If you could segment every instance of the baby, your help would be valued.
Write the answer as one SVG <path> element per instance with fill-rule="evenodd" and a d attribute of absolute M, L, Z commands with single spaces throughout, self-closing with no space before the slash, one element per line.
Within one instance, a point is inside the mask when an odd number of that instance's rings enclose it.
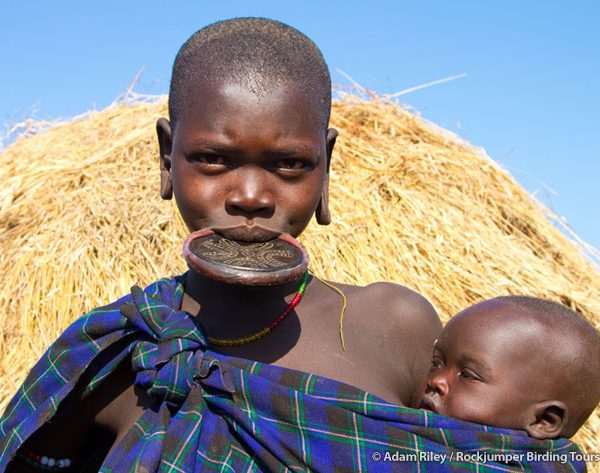
<path fill-rule="evenodd" d="M 585 319 L 566 307 L 550 301 L 524 296 L 505 296 L 482 302 L 464 310 L 450 320 L 434 344 L 431 367 L 417 407 L 462 420 L 503 428 L 525 430 L 531 437 L 542 439 L 573 436 L 593 411 L 600 399 L 600 335 Z"/>

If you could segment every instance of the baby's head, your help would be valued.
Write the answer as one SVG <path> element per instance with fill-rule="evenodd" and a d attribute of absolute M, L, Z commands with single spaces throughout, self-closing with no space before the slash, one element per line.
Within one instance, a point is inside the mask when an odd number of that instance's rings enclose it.
<path fill-rule="evenodd" d="M 445 415 L 472 422 L 504 428 L 524 430 L 533 438 L 571 437 L 590 415 L 600 400 L 600 335 L 585 319 L 566 307 L 553 302 L 526 296 L 507 296 L 493 299 L 471 306 L 451 319 L 434 345 L 432 363 L 419 407 Z"/>

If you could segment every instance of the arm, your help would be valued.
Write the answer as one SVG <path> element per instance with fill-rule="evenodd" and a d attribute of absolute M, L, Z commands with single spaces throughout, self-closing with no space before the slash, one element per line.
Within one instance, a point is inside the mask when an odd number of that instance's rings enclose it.
<path fill-rule="evenodd" d="M 87 408 L 87 403 L 82 403 L 80 398 L 74 394 L 63 402 L 54 416 L 38 430 L 20 447 L 18 455 L 25 451 L 38 455 L 51 457 L 57 459 L 69 458 L 73 462 L 76 458 L 81 457 L 81 453 L 86 445 L 91 441 L 98 443 L 97 437 L 92 430 L 92 414 Z M 15 458 L 7 467 L 6 472 L 39 472 L 40 468 L 29 464 L 21 458 Z"/>
<path fill-rule="evenodd" d="M 433 344 L 442 329 L 442 325 L 433 307 L 423 296 L 405 287 L 392 283 L 378 282 L 364 288 L 365 292 L 357 303 L 362 306 L 361 312 L 365 315 L 360 338 L 355 338 L 355 343 L 361 343 L 363 353 L 370 352 L 371 366 L 377 366 L 390 390 L 397 392 L 403 405 L 413 407 L 418 397 L 419 391 L 429 369 Z"/>
<path fill-rule="evenodd" d="M 94 392 L 84 399 L 80 396 L 81 389 L 76 390 L 62 403 L 54 417 L 30 437 L 21 448 L 39 455 L 73 459 L 78 471 L 96 471 L 114 443 L 127 432 L 131 425 L 150 403 L 151 399 L 135 390 L 133 386 L 134 375 L 131 370 L 131 362 L 129 356 L 106 379 Z M 39 472 L 40 469 L 29 465 L 20 459 L 16 459 L 8 465 L 7 472 Z"/>
<path fill-rule="evenodd" d="M 435 310 L 428 301 L 421 296 L 417 296 L 421 302 L 415 301 L 414 310 L 407 312 L 405 317 L 408 325 L 408 330 L 412 335 L 413 352 L 411 374 L 413 389 L 411 399 L 407 406 L 416 408 L 417 406 L 426 377 L 431 365 L 433 346 L 435 341 L 439 336 L 443 327 L 439 318 Z"/>

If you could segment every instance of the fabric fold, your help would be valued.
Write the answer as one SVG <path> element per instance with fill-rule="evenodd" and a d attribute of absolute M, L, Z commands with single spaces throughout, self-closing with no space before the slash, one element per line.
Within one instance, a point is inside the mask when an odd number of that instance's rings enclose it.
<path fill-rule="evenodd" d="M 130 303 L 124 303 L 120 309 L 129 322 L 148 338 L 137 344 L 133 351 L 132 360 L 132 367 L 136 375 L 135 384 L 145 389 L 149 395 L 172 406 L 178 406 L 184 401 L 193 384 L 193 367 L 200 365 L 207 346 L 206 340 L 200 329 L 195 325 L 189 314 L 175 308 L 173 302 L 182 298 L 182 287 L 170 281 L 160 285 L 157 296 L 152 297 L 135 285 L 132 289 Z"/>
<path fill-rule="evenodd" d="M 525 432 L 500 429 L 460 421 L 428 412 L 395 406 L 359 389 L 319 376 L 252 361 L 227 356 L 211 350 L 201 329 L 190 315 L 180 309 L 184 291 L 184 275 L 171 279 L 163 279 L 142 290 L 135 286 L 130 295 L 104 308 L 97 309 L 74 323 L 54 344 L 35 367 L 7 409 L 0 423 L 0 473 L 4 469 L 21 444 L 55 413 L 58 405 L 75 386 L 88 366 L 120 346 L 120 351 L 107 359 L 83 390 L 91 393 L 120 362 L 130 355 L 136 384 L 156 400 L 155 407 L 146 410 L 120 442 L 115 445 L 101 467 L 101 472 L 302 471 L 329 472 L 456 471 L 584 471 L 585 465 L 575 444 L 565 439 L 543 441 L 529 438 Z"/>

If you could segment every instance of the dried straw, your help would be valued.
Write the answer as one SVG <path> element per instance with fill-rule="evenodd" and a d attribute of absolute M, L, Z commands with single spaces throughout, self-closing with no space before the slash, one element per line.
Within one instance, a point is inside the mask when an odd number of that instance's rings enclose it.
<path fill-rule="evenodd" d="M 312 223 L 302 238 L 311 256 L 311 269 L 320 276 L 342 282 L 365 284 L 379 280 L 395 281 L 419 291 L 433 303 L 444 321 L 461 309 L 477 301 L 499 295 L 525 293 L 559 301 L 581 312 L 598 327 L 600 323 L 600 274 L 578 246 L 569 241 L 549 220 L 557 218 L 532 199 L 511 177 L 480 151 L 389 102 L 348 99 L 334 103 L 332 123 L 340 132 L 331 178 L 332 226 L 322 228 Z M 74 318 L 127 292 L 134 283 L 147 284 L 162 276 L 180 273 L 186 269 L 180 251 L 186 231 L 173 204 L 160 200 L 158 192 L 158 159 L 153 128 L 156 118 L 167 113 L 164 100 L 158 103 L 141 103 L 131 106 L 116 106 L 14 143 L 0 155 L 0 242 L 0 267 L 5 268 L 0 278 L 0 312 L 2 331 L 0 335 L 0 410 L 21 383 L 29 367 Z M 575 439 L 588 451 L 600 451 L 600 419 L 598 409 Z M 597 250 L 587 247 L 592 258 L 599 262 Z"/>

